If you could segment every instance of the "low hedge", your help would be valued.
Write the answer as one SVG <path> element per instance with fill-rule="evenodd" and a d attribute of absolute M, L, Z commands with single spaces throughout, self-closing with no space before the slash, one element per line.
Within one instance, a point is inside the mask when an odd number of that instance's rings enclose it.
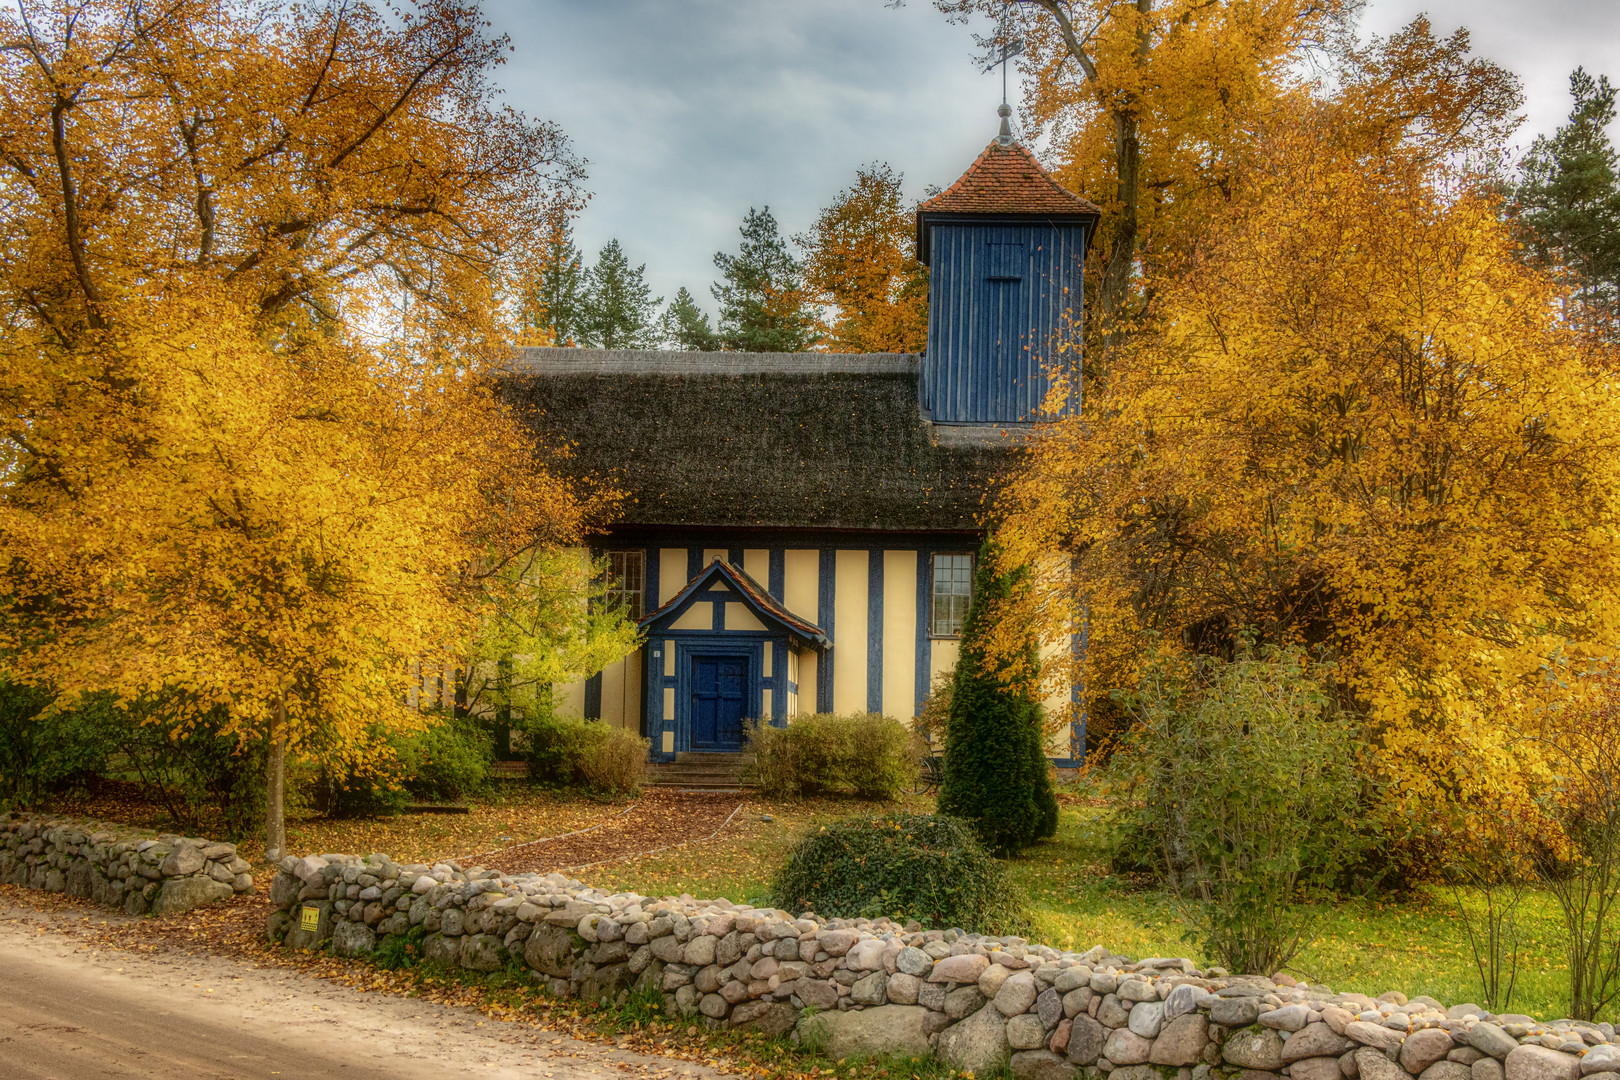
<path fill-rule="evenodd" d="M 772 884 L 771 903 L 791 912 L 813 911 L 825 917 L 914 919 L 929 927 L 956 927 L 971 932 L 1001 934 L 1026 932 L 1029 925 L 1023 896 L 964 821 L 939 815 L 899 813 L 886 815 L 850 817 L 818 828 L 802 839 Z"/>
<path fill-rule="evenodd" d="M 535 780 L 585 788 L 607 794 L 633 793 L 639 790 L 644 778 L 650 743 L 635 732 L 600 721 L 545 716 L 526 721 L 521 730 L 532 775 Z"/>
<path fill-rule="evenodd" d="M 853 794 L 866 799 L 889 801 L 899 796 L 917 773 L 917 763 L 910 748 L 910 734 L 905 726 L 893 718 L 873 713 L 844 715 L 818 714 L 796 718 L 782 728 L 757 723 L 750 732 L 753 761 L 751 778 L 765 794 L 787 798 L 838 793 Z"/>

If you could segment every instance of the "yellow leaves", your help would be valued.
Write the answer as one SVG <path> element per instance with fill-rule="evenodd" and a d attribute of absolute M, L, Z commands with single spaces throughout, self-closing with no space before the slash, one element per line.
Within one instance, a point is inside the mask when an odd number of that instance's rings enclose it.
<path fill-rule="evenodd" d="M 1003 541 L 1020 552 L 1073 551 L 1070 573 L 1047 575 L 1048 627 L 1055 634 L 1083 620 L 1090 634 L 1084 671 L 1093 715 L 1108 723 L 1110 689 L 1133 686 L 1142 656 L 1157 646 L 1216 648 L 1242 625 L 1273 642 L 1305 641 L 1341 656 L 1346 689 L 1376 723 L 1382 767 L 1414 807 L 1465 800 L 1482 783 L 1511 803 L 1537 782 L 1538 756 L 1492 735 L 1555 656 L 1579 670 L 1620 636 L 1615 506 L 1620 503 L 1620 410 L 1585 346 L 1556 320 L 1555 292 L 1520 262 L 1488 199 L 1467 193 L 1416 155 L 1393 154 L 1369 169 L 1366 151 L 1314 114 L 1272 128 L 1262 168 L 1236 187 L 1229 211 L 1202 229 L 1194 264 L 1157 280 L 1159 321 L 1118 358 L 1105 388 L 1094 388 L 1083 419 L 1055 424 L 1009 492 Z M 1462 771 L 1453 752 L 1459 745 L 1502 768 Z"/>
<path fill-rule="evenodd" d="M 856 183 L 822 211 L 807 237 L 799 238 L 806 250 L 805 283 L 818 302 L 832 308 L 826 341 L 831 352 L 920 352 L 925 342 L 927 325 L 927 271 L 912 253 L 914 222 L 901 190 L 901 176 L 881 162 L 858 169 Z"/>

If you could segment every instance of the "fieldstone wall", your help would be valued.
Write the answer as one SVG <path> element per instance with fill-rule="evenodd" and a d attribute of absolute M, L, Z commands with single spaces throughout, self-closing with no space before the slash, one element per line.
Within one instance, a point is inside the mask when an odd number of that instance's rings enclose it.
<path fill-rule="evenodd" d="M 0 815 L 0 882 L 55 892 L 64 892 L 131 915 L 177 913 L 254 889 L 249 863 L 237 855 L 236 845 L 141 830 L 91 820 L 5 814 Z"/>
<path fill-rule="evenodd" d="M 1389 992 L 1376 999 L 1293 982 L 1199 970 L 1187 959 L 1127 959 L 1098 946 L 1085 953 L 1066 952 L 1013 937 L 992 937 L 877 920 L 823 919 L 711 900 L 604 893 L 557 874 L 511 876 L 448 864 L 397 865 L 385 856 L 326 855 L 284 859 L 271 886 L 270 935 L 289 946 L 361 955 L 400 935 L 412 935 L 427 960 L 482 972 L 520 963 L 558 995 L 621 1001 L 637 988 L 662 993 L 667 1010 L 718 1026 L 786 1033 L 822 1044 L 830 1055 L 933 1052 L 959 1069 L 982 1071 L 1008 1058 L 1022 1080 L 1216 1080 L 1620 1080 L 1620 1059 L 1611 1025 L 1534 1019 Z"/>

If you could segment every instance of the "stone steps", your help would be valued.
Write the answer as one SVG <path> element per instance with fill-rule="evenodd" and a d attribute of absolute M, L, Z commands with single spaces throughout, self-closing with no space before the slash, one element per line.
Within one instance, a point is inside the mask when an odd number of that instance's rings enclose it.
<path fill-rule="evenodd" d="M 746 761 L 742 753 L 718 753 L 684 752 L 679 754 L 674 762 L 650 763 L 647 768 L 647 783 L 651 786 L 670 786 L 702 790 L 725 789 L 737 789 L 745 786 L 742 779 Z"/>

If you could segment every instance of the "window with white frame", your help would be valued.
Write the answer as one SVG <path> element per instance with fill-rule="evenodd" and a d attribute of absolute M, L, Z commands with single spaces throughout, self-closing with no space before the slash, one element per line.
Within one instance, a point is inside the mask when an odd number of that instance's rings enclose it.
<path fill-rule="evenodd" d="M 932 556 L 932 576 L 930 634 L 936 637 L 957 637 L 961 635 L 972 591 L 973 577 L 973 555 L 966 553 L 937 553 Z"/>
<path fill-rule="evenodd" d="M 608 575 L 605 599 L 608 604 L 623 607 L 631 620 L 638 620 L 642 617 L 644 608 L 644 552 L 637 550 L 607 552 L 608 566 Z"/>

